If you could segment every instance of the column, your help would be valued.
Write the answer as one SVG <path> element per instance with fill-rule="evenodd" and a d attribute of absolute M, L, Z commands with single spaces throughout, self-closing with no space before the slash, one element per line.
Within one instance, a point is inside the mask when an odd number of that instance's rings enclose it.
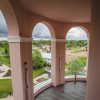
<path fill-rule="evenodd" d="M 92 32 L 90 36 L 90 41 L 89 56 L 89 60 L 88 71 L 87 86 L 86 96 L 86 100 L 100 100 L 100 10 L 99 12 L 100 6 L 100 1 L 98 0 L 92 0 L 92 7 L 91 22 L 91 32 Z"/>
<path fill-rule="evenodd" d="M 9 41 L 10 55 L 11 66 L 12 74 L 12 78 L 13 92 L 14 100 L 33 100 L 33 89 L 32 74 L 32 56 L 31 58 L 32 54 L 32 40 L 31 38 L 15 37 L 9 37 L 8 40 Z"/>
<path fill-rule="evenodd" d="M 53 86 L 57 86 L 61 84 L 64 84 L 65 80 L 65 73 L 64 75 L 65 71 L 65 39 L 54 39 L 53 41 L 52 39 L 51 48 L 51 60 L 52 58 L 51 63 L 51 75 L 53 83 Z"/>

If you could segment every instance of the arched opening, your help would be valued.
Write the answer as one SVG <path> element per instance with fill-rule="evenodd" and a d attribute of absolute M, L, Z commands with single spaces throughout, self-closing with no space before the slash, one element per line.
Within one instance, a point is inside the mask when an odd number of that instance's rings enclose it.
<path fill-rule="evenodd" d="M 8 38 L 7 40 L 8 34 L 8 26 L 7 25 L 4 17 L 1 10 L 0 11 L 0 98 L 6 98 L 8 96 L 13 94 L 12 89 L 11 74 L 11 69 L 10 60 L 9 49 Z"/>
<path fill-rule="evenodd" d="M 51 55 L 52 55 L 51 52 L 51 38 L 54 38 L 55 37 L 53 33 L 54 33 L 54 32 L 51 27 L 50 25 L 45 22 L 40 22 L 42 23 L 37 23 L 34 28 L 32 34 L 32 39 L 33 37 L 32 44 L 32 60 L 33 72 L 34 86 L 34 90 L 35 94 L 42 88 L 46 87 L 47 88 L 46 86 L 48 85 L 49 86 L 52 81 L 51 78 L 51 58 L 52 60 Z"/>
<path fill-rule="evenodd" d="M 86 29 L 83 27 L 75 27 L 71 28 L 67 33 L 66 38 L 66 53 L 65 58 L 66 56 L 65 72 L 65 79 L 72 78 L 74 79 L 76 85 L 77 80 L 84 78 L 85 79 L 87 78 L 88 64 L 88 58 L 89 42 L 89 35 L 87 29 Z"/>

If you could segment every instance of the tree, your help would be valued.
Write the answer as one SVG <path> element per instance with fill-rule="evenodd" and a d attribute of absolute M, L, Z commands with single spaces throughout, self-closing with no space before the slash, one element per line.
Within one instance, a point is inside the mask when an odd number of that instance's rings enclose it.
<path fill-rule="evenodd" d="M 32 53 L 32 56 L 33 68 L 38 69 L 38 68 L 42 68 L 46 66 L 46 62 L 42 57 L 42 56 L 39 50 L 38 49 L 34 49 Z"/>
<path fill-rule="evenodd" d="M 84 68 L 86 65 L 86 58 L 84 57 L 80 57 L 71 62 L 67 65 L 68 71 L 70 74 L 75 75 L 75 85 L 77 81 L 77 75 L 79 75 L 83 73 L 84 73 Z"/>
<path fill-rule="evenodd" d="M 1 42 L 0 43 L 1 54 L 0 57 L 0 62 L 8 66 L 10 66 L 10 61 L 9 50 L 9 46 L 7 41 L 3 41 Z"/>
<path fill-rule="evenodd" d="M 70 48 L 81 47 L 87 46 L 88 42 L 87 40 L 67 40 L 67 44 L 66 42 L 67 46 L 67 48 L 72 49 Z"/>

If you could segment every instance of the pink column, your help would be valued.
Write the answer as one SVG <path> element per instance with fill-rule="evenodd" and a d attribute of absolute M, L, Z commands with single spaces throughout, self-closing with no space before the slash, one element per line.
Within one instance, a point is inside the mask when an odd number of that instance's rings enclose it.
<path fill-rule="evenodd" d="M 31 58 L 32 54 L 32 45 L 31 41 L 28 40 L 30 39 L 24 38 L 9 38 L 9 42 L 10 54 L 11 67 L 12 73 L 12 80 L 13 90 L 14 100 L 33 100 L 33 89 L 32 74 L 32 58 L 31 60 L 32 56 Z"/>
<path fill-rule="evenodd" d="M 51 49 L 51 58 L 52 56 L 51 70 L 53 72 L 51 72 L 53 84 L 55 86 L 62 84 L 64 84 L 65 81 L 64 76 L 65 78 L 64 72 L 65 74 L 65 40 L 63 39 L 55 39 L 57 40 L 52 40 Z"/>
<path fill-rule="evenodd" d="M 87 85 L 86 100 L 100 100 L 100 9 L 99 11 L 100 7 L 100 1 L 98 0 L 92 0 L 92 8 L 91 23 L 91 33 L 92 31 L 90 38 L 90 46 L 89 51 L 90 49 L 89 54 L 89 61 L 88 74 Z"/>

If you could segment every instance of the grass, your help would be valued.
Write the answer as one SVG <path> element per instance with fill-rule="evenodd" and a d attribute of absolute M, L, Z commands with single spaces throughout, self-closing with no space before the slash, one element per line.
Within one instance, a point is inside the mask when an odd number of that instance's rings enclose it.
<path fill-rule="evenodd" d="M 80 47 L 72 47 L 68 48 L 66 47 L 67 50 L 76 50 L 82 48 Z"/>
<path fill-rule="evenodd" d="M 12 94 L 12 84 L 11 79 L 4 79 L 0 80 L 0 98 L 6 98 L 7 96 Z M 33 78 L 35 78 L 45 73 L 45 72 L 43 68 L 39 69 L 33 70 Z"/>
<path fill-rule="evenodd" d="M 79 53 L 83 51 L 85 49 L 81 48 L 78 48 L 80 49 L 73 49 L 72 53 Z"/>
<path fill-rule="evenodd" d="M 3 79 L 1 80 L 0 81 L 0 98 L 4 98 L 7 97 L 7 96 L 12 94 L 12 84 L 11 79 Z"/>
<path fill-rule="evenodd" d="M 40 69 L 34 69 L 33 72 L 33 78 L 35 78 L 41 75 L 46 73 L 44 69 L 42 68 Z"/>

